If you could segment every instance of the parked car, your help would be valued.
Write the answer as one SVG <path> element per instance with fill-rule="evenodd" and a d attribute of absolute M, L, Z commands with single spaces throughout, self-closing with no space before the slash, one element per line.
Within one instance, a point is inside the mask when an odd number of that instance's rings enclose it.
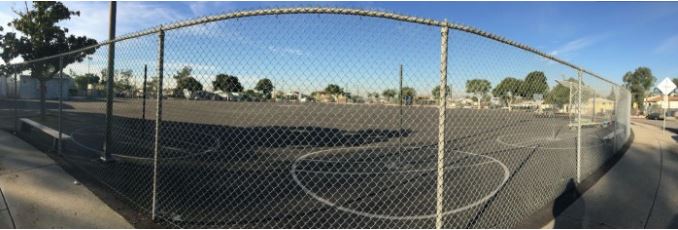
<path fill-rule="evenodd" d="M 664 117 L 663 113 L 659 112 L 651 112 L 647 114 L 645 118 L 651 120 L 663 120 L 664 118 Z"/>

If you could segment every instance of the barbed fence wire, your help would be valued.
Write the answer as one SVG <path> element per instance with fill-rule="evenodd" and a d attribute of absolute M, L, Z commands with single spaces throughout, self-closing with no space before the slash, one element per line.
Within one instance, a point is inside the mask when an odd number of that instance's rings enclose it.
<path fill-rule="evenodd" d="M 348 8 L 296 7 L 231 12 L 163 25 L 62 54 L 8 65 L 15 70 L 11 76 L 3 76 L 0 88 L 3 121 L 2 126 L 38 148 L 72 163 L 144 214 L 169 227 L 210 228 L 505 228 L 517 226 L 595 173 L 618 154 L 629 140 L 630 93 L 624 88 L 592 72 L 525 45 L 465 25 L 386 12 Z M 115 44 L 114 69 L 108 71 L 108 44 Z M 63 70 L 52 76 L 45 76 L 47 70 Z M 36 100 L 43 91 L 47 101 Z"/>

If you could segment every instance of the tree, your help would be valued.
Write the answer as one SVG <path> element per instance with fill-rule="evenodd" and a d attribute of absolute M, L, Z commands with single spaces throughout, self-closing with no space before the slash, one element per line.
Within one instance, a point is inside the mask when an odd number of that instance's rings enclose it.
<path fill-rule="evenodd" d="M 159 87 L 159 78 L 157 77 L 151 77 L 151 80 L 146 82 L 146 87 L 147 85 L 146 92 L 147 90 L 146 95 L 148 97 L 153 97 L 153 98 L 157 96 L 157 92 Z"/>
<path fill-rule="evenodd" d="M 212 82 L 213 86 L 213 89 L 217 90 L 221 90 L 225 92 L 242 92 L 244 89 L 239 80 L 237 77 L 226 74 L 219 74 L 216 76 L 216 80 Z"/>
<path fill-rule="evenodd" d="M 116 71 L 117 73 L 113 76 L 115 77 L 114 82 L 114 90 L 117 92 L 130 92 L 134 90 L 135 88 L 131 79 L 133 74 L 132 70 L 128 69 L 126 70 L 122 70 Z"/>
<path fill-rule="evenodd" d="M 124 69 L 120 70 L 114 70 L 114 83 L 113 88 L 115 93 L 123 92 L 127 92 L 131 93 L 135 88 L 134 84 L 132 80 L 133 76 L 133 71 L 130 69 Z M 108 72 L 107 68 L 103 68 L 100 73 L 102 77 L 101 84 L 106 85 L 107 84 Z"/>
<path fill-rule="evenodd" d="M 379 92 L 372 92 L 367 94 L 368 100 L 370 103 L 379 102 L 380 94 Z"/>
<path fill-rule="evenodd" d="M 88 77 L 84 76 L 80 75 L 82 76 L 75 76 L 74 78 L 74 82 L 78 90 L 86 90 L 90 80 Z M 74 76 L 73 74 L 72 76 Z"/>
<path fill-rule="evenodd" d="M 263 97 L 267 99 L 271 98 L 271 94 L 274 88 L 273 84 L 272 83 L 268 78 L 265 78 L 258 81 L 254 89 L 260 91 L 263 95 Z"/>
<path fill-rule="evenodd" d="M 286 94 L 282 91 L 278 90 L 277 92 L 276 90 L 274 97 L 275 95 L 276 100 L 279 99 L 283 99 L 285 95 Z"/>
<path fill-rule="evenodd" d="M 4 63 L 4 65 L 0 66 L 0 75 L 7 76 L 9 77 L 12 74 L 18 72 L 18 71 L 10 68 L 9 64 L 11 60 L 19 56 L 18 50 L 21 44 L 20 40 L 16 38 L 16 33 L 10 32 L 4 34 L 0 34 L 0 48 L 2 53 L 0 53 L 0 58 Z M 3 32 L 4 28 L 0 26 L 0 32 Z"/>
<path fill-rule="evenodd" d="M 678 78 L 673 78 L 672 80 L 675 85 L 678 86 Z M 675 91 L 674 89 L 674 93 L 678 93 L 678 87 Z"/>
<path fill-rule="evenodd" d="M 654 83 L 656 79 L 652 74 L 651 70 L 646 67 L 638 67 L 635 71 L 626 73 L 623 78 L 624 84 L 627 89 L 631 92 L 632 96 L 632 102 L 635 103 L 640 111 L 644 111 L 644 106 L 643 102 L 647 91 L 651 88 Z"/>
<path fill-rule="evenodd" d="M 478 109 L 482 108 L 481 107 L 481 102 L 486 94 L 490 91 L 491 87 L 491 83 L 487 80 L 483 79 L 473 79 L 471 80 L 467 80 L 466 85 L 466 92 L 474 94 L 475 97 L 478 102 Z"/>
<path fill-rule="evenodd" d="M 532 98 L 534 94 L 540 94 L 544 95 L 548 92 L 549 88 L 547 83 L 547 79 L 544 73 L 540 71 L 533 71 L 528 74 L 525 78 L 521 87 L 520 86 L 521 91 L 519 93 L 522 97 Z"/>
<path fill-rule="evenodd" d="M 246 101 L 258 101 L 262 96 L 262 94 L 258 93 L 251 89 L 249 89 L 244 91 L 243 92 L 243 96 Z"/>
<path fill-rule="evenodd" d="M 387 89 L 382 92 L 382 94 L 383 96 L 389 100 L 390 100 L 397 95 L 397 91 L 393 89 Z"/>
<path fill-rule="evenodd" d="M 186 90 L 192 93 L 192 92 L 199 91 L 203 89 L 203 87 L 201 83 L 191 76 L 192 70 L 189 66 L 185 66 L 172 77 L 175 79 L 177 86 L 174 90 L 174 96 L 177 97 L 183 95 L 183 91 Z"/>
<path fill-rule="evenodd" d="M 511 106 L 514 101 L 515 97 L 519 94 L 523 85 L 523 81 L 512 77 L 507 77 L 500 82 L 492 91 L 492 93 L 495 97 L 499 97 L 509 109 L 510 112 L 512 110 L 512 106 Z"/>
<path fill-rule="evenodd" d="M 545 99 L 545 103 L 557 105 L 558 107 L 562 107 L 563 105 L 571 103 L 570 102 L 570 86 L 566 86 L 561 84 L 558 84 L 548 93 L 544 99 Z M 570 78 L 564 81 L 566 82 L 570 82 L 578 86 L 578 80 L 574 79 L 575 78 Z M 568 110 L 571 109 L 572 106 L 568 106 Z M 572 102 L 575 103 L 577 102 Z"/>
<path fill-rule="evenodd" d="M 67 52 L 98 44 L 96 40 L 82 36 L 77 37 L 73 35 L 67 36 L 68 29 L 59 26 L 58 24 L 63 21 L 68 20 L 73 16 L 79 16 L 79 12 L 70 10 L 60 2 L 32 2 L 32 9 L 22 12 L 14 11 L 19 16 L 8 24 L 13 27 L 22 34 L 21 39 L 15 39 L 16 44 L 13 48 L 8 50 L 15 55 L 22 57 L 24 61 L 29 61 L 40 58 Z M 73 54 L 38 62 L 29 66 L 32 79 L 39 79 L 40 91 L 40 117 L 44 119 L 45 109 L 46 81 L 52 78 L 66 66 L 75 62 L 81 62 L 84 57 L 95 52 L 95 49 L 87 49 Z M 59 65 L 62 58 L 63 65 Z"/>
<path fill-rule="evenodd" d="M 413 102 L 416 95 L 416 91 L 415 89 L 411 87 L 406 86 L 401 88 L 402 92 L 401 91 L 402 95 L 401 96 L 399 91 L 398 96 L 401 99 L 404 104 L 409 105 Z"/>
<path fill-rule="evenodd" d="M 341 95 L 345 94 L 344 93 L 344 89 L 335 84 L 329 84 L 324 90 L 324 92 L 334 96 Z"/>
<path fill-rule="evenodd" d="M 431 92 L 434 99 L 438 100 L 439 98 L 440 100 L 440 86 L 438 85 L 434 87 Z M 448 86 L 446 86 L 445 95 L 449 95 L 450 93 L 450 87 Z"/>
<path fill-rule="evenodd" d="M 203 87 L 201 83 L 194 78 L 192 77 L 185 77 L 178 80 L 177 81 L 177 85 L 176 92 L 183 92 L 184 89 L 188 90 L 189 92 L 193 92 L 203 90 Z"/>
<path fill-rule="evenodd" d="M 88 73 L 83 75 L 79 75 L 73 71 L 71 70 L 69 74 L 74 78 L 74 82 L 76 86 L 77 89 L 82 90 L 86 90 L 88 85 L 91 84 L 95 84 L 99 83 L 100 79 L 100 77 L 94 74 Z"/>
<path fill-rule="evenodd" d="M 416 90 L 413 88 L 408 86 L 404 86 L 406 87 L 403 87 L 403 94 L 402 96 L 404 100 L 406 98 L 404 97 L 415 98 L 413 97 L 417 96 L 417 90 Z"/>
<path fill-rule="evenodd" d="M 178 80 L 186 77 L 190 77 L 192 72 L 192 68 L 188 66 L 184 66 L 181 70 L 177 71 L 177 73 L 172 77 L 176 80 Z"/>

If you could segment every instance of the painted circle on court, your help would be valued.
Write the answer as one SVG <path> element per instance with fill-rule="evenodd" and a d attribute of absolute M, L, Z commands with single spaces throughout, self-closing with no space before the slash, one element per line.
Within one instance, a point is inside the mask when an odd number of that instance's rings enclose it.
<path fill-rule="evenodd" d="M 399 220 L 410 220 L 435 218 L 435 208 L 437 164 L 437 146 L 416 147 L 364 146 L 359 147 L 335 148 L 307 153 L 297 158 L 292 165 L 291 172 L 294 181 L 306 194 L 323 204 L 344 212 L 372 218 Z M 507 166 L 495 158 L 489 156 L 454 150 L 448 150 L 445 155 L 444 171 L 445 189 L 445 206 L 444 215 L 454 214 L 479 206 L 494 196 L 508 180 L 510 174 Z M 419 208 L 407 205 L 402 202 L 410 202 Z M 426 200 L 421 203 L 417 199 Z M 481 179 L 478 175 L 485 175 Z"/>
<path fill-rule="evenodd" d="M 522 148 L 529 148 L 538 147 L 540 149 L 576 149 L 576 141 L 577 133 L 566 133 L 568 134 L 550 136 L 546 135 L 540 135 L 532 133 L 518 133 L 516 134 L 501 135 L 496 138 L 496 142 L 508 146 Z M 582 147 L 587 148 L 596 147 L 604 144 L 604 140 L 596 135 L 589 134 L 584 136 L 588 138 L 582 138 Z"/>

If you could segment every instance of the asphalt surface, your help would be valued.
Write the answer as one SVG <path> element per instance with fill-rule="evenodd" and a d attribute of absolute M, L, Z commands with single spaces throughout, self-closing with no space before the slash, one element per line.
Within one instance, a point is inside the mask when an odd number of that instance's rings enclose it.
<path fill-rule="evenodd" d="M 675 133 L 678 133 L 678 120 L 674 118 L 670 119 L 672 118 L 666 119 L 665 124 L 663 120 L 651 120 L 640 118 L 635 118 L 631 120 L 633 121 L 631 122 L 636 122 L 653 126 L 660 128 L 660 129 L 664 127 L 664 123 L 666 126 L 667 131 Z"/>
<path fill-rule="evenodd" d="M 373 105 L 304 104 L 260 102 L 191 101 L 170 99 L 163 102 L 157 184 L 158 213 L 170 227 L 338 228 L 432 228 L 434 223 L 438 129 L 438 110 L 434 107 Z M 529 111 L 447 109 L 446 126 L 444 206 L 446 228 L 482 228 L 514 226 L 558 196 L 576 175 L 576 129 L 569 129 L 567 116 L 539 117 Z M 143 212 L 149 212 L 151 207 L 156 101 L 147 100 L 146 113 L 142 115 L 142 100 L 116 100 L 114 108 L 112 153 L 116 163 L 102 164 L 97 159 L 103 153 L 105 105 L 102 101 L 66 101 L 63 106 L 62 130 L 74 138 L 63 145 L 63 157 L 100 180 Z M 582 177 L 589 175 L 611 156 L 617 141 L 603 138 L 621 125 L 582 129 Z M 11 129 L 16 125 L 11 117 L 27 117 L 56 129 L 58 103 L 49 101 L 47 117 L 39 119 L 36 101 L 2 101 L 2 128 Z M 50 138 L 34 130 L 20 130 L 19 136 L 46 151 L 51 148 Z"/>

